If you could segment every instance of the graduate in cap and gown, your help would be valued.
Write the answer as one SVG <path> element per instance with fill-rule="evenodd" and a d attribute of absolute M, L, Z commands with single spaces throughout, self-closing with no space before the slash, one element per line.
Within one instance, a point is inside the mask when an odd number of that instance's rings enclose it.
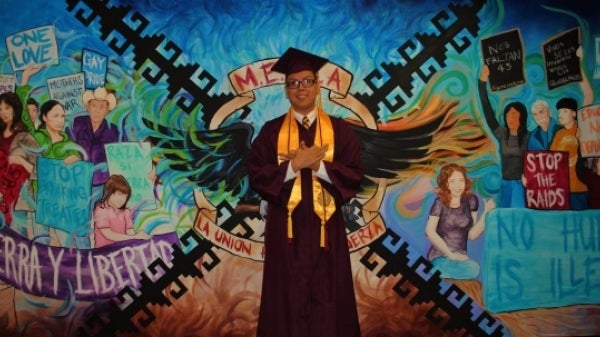
<path fill-rule="evenodd" d="M 280 57 L 271 70 L 285 75 L 285 92 L 291 106 L 283 115 L 265 123 L 252 145 L 247 162 L 251 187 L 267 202 L 264 239 L 265 253 L 263 279 L 257 337 L 357 337 L 360 333 L 345 226 L 341 206 L 357 193 L 364 173 L 359 140 L 344 120 L 329 115 L 321 108 L 319 70 L 329 60 L 291 47 Z"/>

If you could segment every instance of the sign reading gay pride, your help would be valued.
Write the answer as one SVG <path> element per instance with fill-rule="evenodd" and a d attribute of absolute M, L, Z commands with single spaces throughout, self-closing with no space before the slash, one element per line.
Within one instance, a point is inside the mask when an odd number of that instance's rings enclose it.
<path fill-rule="evenodd" d="M 6 43 L 13 71 L 23 70 L 32 64 L 36 64 L 55 65 L 59 63 L 58 52 L 58 48 L 53 25 L 47 25 L 23 31 L 22 31 L 6 37 Z"/>
<path fill-rule="evenodd" d="M 535 308 L 550 308 L 581 304 L 600 304 L 600 248 L 598 244 L 600 229 L 600 210 L 570 211 L 558 210 L 554 211 L 532 210 L 521 208 L 503 208 L 490 210 L 486 215 L 486 226 L 484 238 L 482 269 L 483 298 L 486 308 L 492 313 Z"/>
<path fill-rule="evenodd" d="M 153 189 L 153 182 L 151 175 L 153 168 L 152 163 L 152 159 L 150 154 L 151 146 L 149 142 L 121 142 L 115 143 L 105 144 L 105 148 L 109 173 L 112 175 L 118 174 L 123 175 L 131 187 L 132 194 L 129 200 L 129 206 L 138 208 L 142 210 L 156 209 L 156 202 Z"/>
<path fill-rule="evenodd" d="M 37 163 L 38 174 L 37 179 L 38 183 L 36 217 L 38 223 L 62 230 L 68 233 L 76 233 L 83 229 L 86 233 L 90 226 L 91 216 L 90 200 L 92 180 L 93 163 L 85 161 L 78 161 L 69 165 L 65 165 L 62 160 L 39 157 Z"/>
<path fill-rule="evenodd" d="M 107 66 L 108 60 L 107 56 L 91 50 L 83 49 L 82 56 L 82 72 L 84 73 L 85 81 L 85 89 L 94 89 L 98 87 L 104 87 L 106 79 Z"/>

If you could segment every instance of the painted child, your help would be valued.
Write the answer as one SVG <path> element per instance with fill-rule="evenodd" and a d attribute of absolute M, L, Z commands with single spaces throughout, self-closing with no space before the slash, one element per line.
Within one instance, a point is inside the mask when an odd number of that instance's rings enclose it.
<path fill-rule="evenodd" d="M 120 241 L 131 239 L 148 239 L 151 237 L 143 231 L 135 233 L 134 229 L 133 218 L 131 209 L 127 208 L 127 203 L 131 195 L 131 187 L 125 178 L 121 175 L 111 175 L 105 183 L 102 197 L 96 204 L 93 212 L 95 249 L 101 247 Z"/>

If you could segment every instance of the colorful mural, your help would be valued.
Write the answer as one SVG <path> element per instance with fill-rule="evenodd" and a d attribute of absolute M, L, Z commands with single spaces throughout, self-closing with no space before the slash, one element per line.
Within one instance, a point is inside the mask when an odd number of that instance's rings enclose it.
<path fill-rule="evenodd" d="M 600 78 L 600 27 L 594 25 L 600 9 L 593 1 L 385 1 L 176 1 L 82 0 L 17 2 L 0 1 L 5 44 L 0 50 L 0 212 L 0 336 L 256 336 L 262 277 L 264 220 L 259 196 L 249 186 L 246 165 L 248 152 L 263 123 L 288 111 L 283 76 L 270 69 L 288 47 L 300 48 L 330 59 L 319 72 L 323 108 L 333 115 L 345 119 L 361 141 L 365 174 L 360 191 L 343 209 L 362 336 L 600 336 L 600 201 L 598 164 L 600 137 L 598 86 Z M 445 196 L 456 181 L 468 193 L 457 229 L 450 226 Z"/>

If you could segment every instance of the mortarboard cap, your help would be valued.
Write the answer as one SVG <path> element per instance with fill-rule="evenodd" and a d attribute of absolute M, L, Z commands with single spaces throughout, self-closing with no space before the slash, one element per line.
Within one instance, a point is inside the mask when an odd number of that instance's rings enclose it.
<path fill-rule="evenodd" d="M 317 73 L 320 68 L 328 62 L 328 60 L 319 56 L 297 49 L 290 47 L 279 59 L 272 67 L 271 70 L 277 72 L 285 74 L 286 76 L 290 74 L 302 71 L 309 70 Z"/>
<path fill-rule="evenodd" d="M 562 108 L 565 108 L 570 109 L 574 111 L 577 111 L 577 102 L 574 98 L 566 97 L 559 100 L 556 105 L 556 109 L 559 110 Z"/>

